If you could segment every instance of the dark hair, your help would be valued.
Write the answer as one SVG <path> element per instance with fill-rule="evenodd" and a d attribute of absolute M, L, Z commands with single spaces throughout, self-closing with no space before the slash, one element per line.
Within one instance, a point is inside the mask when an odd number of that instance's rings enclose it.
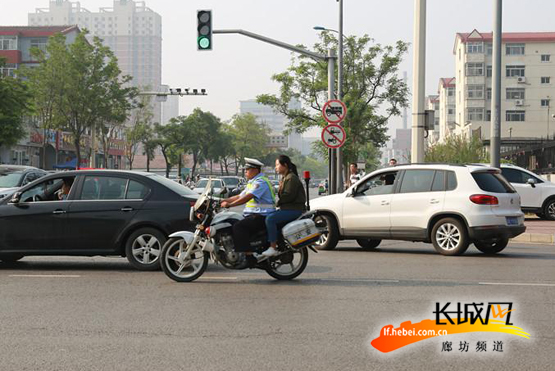
<path fill-rule="evenodd" d="M 357 168 L 358 168 L 358 164 L 354 162 L 351 162 L 350 165 L 352 165 Z"/>
<path fill-rule="evenodd" d="M 293 163 L 292 162 L 289 156 L 284 155 L 280 155 L 277 159 L 282 166 L 287 166 L 289 170 L 289 171 L 293 172 L 297 177 L 298 175 L 298 173 L 296 165 Z"/>

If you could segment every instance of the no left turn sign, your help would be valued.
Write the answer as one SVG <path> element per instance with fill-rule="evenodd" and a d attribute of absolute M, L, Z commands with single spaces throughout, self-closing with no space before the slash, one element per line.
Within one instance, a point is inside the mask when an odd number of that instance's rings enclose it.
<path fill-rule="evenodd" d="M 332 124 L 327 126 L 323 129 L 321 137 L 324 145 L 330 148 L 338 148 L 342 146 L 345 142 L 346 137 L 346 133 L 344 129 L 339 125 Z"/>
<path fill-rule="evenodd" d="M 341 122 L 345 118 L 347 111 L 345 104 L 339 100 L 328 100 L 324 105 L 322 110 L 323 116 L 326 121 L 331 124 L 336 124 Z"/>

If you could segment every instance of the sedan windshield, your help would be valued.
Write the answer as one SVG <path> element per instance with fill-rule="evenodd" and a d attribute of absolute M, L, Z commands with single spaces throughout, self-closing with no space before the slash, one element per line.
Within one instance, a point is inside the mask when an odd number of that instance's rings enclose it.
<path fill-rule="evenodd" d="M 237 178 L 223 178 L 224 184 L 229 187 L 237 187 L 239 184 L 239 179 Z"/>
<path fill-rule="evenodd" d="M 19 183 L 23 173 L 21 172 L 0 172 L 0 188 L 8 188 L 17 187 Z"/>
<path fill-rule="evenodd" d="M 160 183 L 178 194 L 182 196 L 197 198 L 199 195 L 188 188 L 172 180 L 166 178 L 156 174 L 152 174 L 154 175 L 149 175 L 149 178 Z"/>

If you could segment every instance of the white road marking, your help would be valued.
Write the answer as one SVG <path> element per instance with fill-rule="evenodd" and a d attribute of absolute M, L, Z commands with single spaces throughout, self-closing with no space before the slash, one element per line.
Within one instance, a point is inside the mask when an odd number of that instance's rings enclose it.
<path fill-rule="evenodd" d="M 202 280 L 236 280 L 239 278 L 237 277 L 227 277 L 221 276 L 223 277 L 213 276 L 211 276 L 206 277 L 201 277 L 198 279 L 199 281 Z"/>
<path fill-rule="evenodd" d="M 23 274 L 17 275 L 19 274 L 12 274 L 14 275 L 9 275 L 9 277 L 17 277 L 36 278 L 78 278 L 82 276 L 78 275 L 27 275 Z"/>
<path fill-rule="evenodd" d="M 555 284 L 543 283 L 513 283 L 493 282 L 479 282 L 480 285 L 497 285 L 516 286 L 538 286 L 555 287 Z"/>
<path fill-rule="evenodd" d="M 401 281 L 397 280 L 389 280 L 369 279 L 362 279 L 352 278 L 354 279 L 342 278 L 335 279 L 331 278 L 333 279 L 316 279 L 319 281 L 329 281 L 350 282 L 373 282 L 394 283 L 398 283 Z"/>

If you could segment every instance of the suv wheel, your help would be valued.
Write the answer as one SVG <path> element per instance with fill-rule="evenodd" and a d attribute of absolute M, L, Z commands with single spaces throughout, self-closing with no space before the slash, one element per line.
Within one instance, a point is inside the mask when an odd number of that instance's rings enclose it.
<path fill-rule="evenodd" d="M 469 248 L 469 242 L 466 229 L 463 223 L 456 219 L 452 218 L 445 218 L 438 221 L 433 228 L 431 238 L 434 247 L 440 254 L 449 256 L 460 255 L 464 253 Z"/>
<path fill-rule="evenodd" d="M 314 220 L 317 227 L 322 233 L 320 239 L 315 243 L 315 247 L 320 250 L 332 250 L 336 247 L 339 240 L 339 232 L 337 224 L 332 216 L 325 215 L 319 215 Z"/>
<path fill-rule="evenodd" d="M 379 246 L 382 240 L 378 239 L 374 239 L 358 238 L 356 240 L 360 247 L 365 250 L 372 250 Z"/>
<path fill-rule="evenodd" d="M 475 241 L 474 244 L 476 248 L 480 251 L 485 254 L 495 254 L 501 251 L 508 245 L 509 239 L 507 238 L 500 238 L 492 240 L 484 241 Z"/>
<path fill-rule="evenodd" d="M 555 220 L 555 199 L 550 199 L 546 204 L 544 208 L 544 212 L 543 213 L 546 219 L 549 220 Z"/>

